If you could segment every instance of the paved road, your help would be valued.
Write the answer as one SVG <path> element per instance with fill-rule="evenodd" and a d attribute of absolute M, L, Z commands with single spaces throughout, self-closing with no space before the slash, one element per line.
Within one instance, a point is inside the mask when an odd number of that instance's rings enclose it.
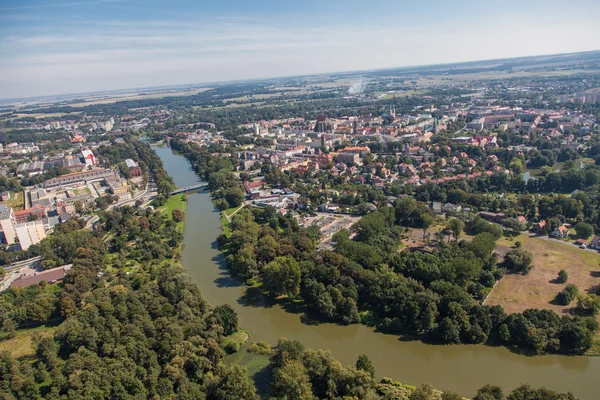
<path fill-rule="evenodd" d="M 32 275 L 35 273 L 40 271 L 40 267 L 34 266 L 29 265 L 18 269 L 13 270 L 13 271 L 6 274 L 5 279 L 0 285 L 0 292 L 1 292 L 9 288 L 13 281 L 20 277 L 22 275 Z"/>

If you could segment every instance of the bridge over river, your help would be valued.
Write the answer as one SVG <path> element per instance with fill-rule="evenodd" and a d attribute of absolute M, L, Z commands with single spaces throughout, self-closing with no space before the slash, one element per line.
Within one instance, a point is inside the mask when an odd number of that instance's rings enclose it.
<path fill-rule="evenodd" d="M 187 187 L 177 189 L 170 193 L 170 195 L 174 195 L 187 192 L 203 190 L 207 188 L 208 188 L 208 184 L 203 182 L 195 185 L 189 186 L 185 186 Z"/>

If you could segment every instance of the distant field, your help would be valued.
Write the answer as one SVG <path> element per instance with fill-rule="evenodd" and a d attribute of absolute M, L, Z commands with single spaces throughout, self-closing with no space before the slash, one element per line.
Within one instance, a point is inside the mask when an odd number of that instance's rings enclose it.
<path fill-rule="evenodd" d="M 582 249 L 553 240 L 547 240 L 523 234 L 515 239 L 522 243 L 523 248 L 531 252 L 534 258 L 534 269 L 527 275 L 507 274 L 497 284 L 487 299 L 485 305 L 501 305 L 507 313 L 520 312 L 531 308 L 552 310 L 560 314 L 568 313 L 570 309 L 576 306 L 576 301 L 567 306 L 563 306 L 552 303 L 557 293 L 564 288 L 567 284 L 552 283 L 561 269 L 565 269 L 568 273 L 568 282 L 576 285 L 580 292 L 585 292 L 600 284 L 600 254 Z M 500 238 L 499 244 L 510 245 L 514 243 Z"/>
<path fill-rule="evenodd" d="M 467 82 L 477 80 L 506 79 L 514 78 L 535 77 L 555 77 L 568 76 L 576 74 L 600 74 L 600 70 L 583 70 L 569 69 L 571 70 L 545 71 L 525 71 L 511 72 L 493 71 L 462 74 L 454 74 L 426 76 L 417 80 L 417 86 L 428 86 L 434 84 L 448 83 L 449 81 L 458 82 Z"/>
<path fill-rule="evenodd" d="M 141 95 L 113 96 L 115 97 L 104 98 L 77 103 L 68 104 L 68 106 L 75 107 L 83 107 L 91 105 L 108 104 L 122 101 L 135 100 L 149 99 L 170 97 L 187 96 L 194 95 L 211 89 L 209 88 L 204 88 L 188 91 L 170 92 L 160 93 L 156 93 Z"/>
<path fill-rule="evenodd" d="M 32 117 L 37 119 L 38 118 L 46 118 L 50 117 L 51 118 L 55 117 L 56 118 L 70 115 L 79 114 L 82 112 L 72 112 L 70 113 L 37 113 L 29 114 L 21 113 L 15 114 L 14 118 L 22 118 L 27 117 L 31 118 Z"/>

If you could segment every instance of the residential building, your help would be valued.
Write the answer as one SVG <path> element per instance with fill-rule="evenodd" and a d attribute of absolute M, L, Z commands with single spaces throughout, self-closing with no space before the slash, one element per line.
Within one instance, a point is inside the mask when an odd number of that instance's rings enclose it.
<path fill-rule="evenodd" d="M 556 228 L 555 229 L 551 234 L 551 236 L 558 238 L 567 238 L 569 234 L 569 232 L 568 228 L 564 225 L 561 226 Z"/>
<path fill-rule="evenodd" d="M 43 206 L 39 205 L 35 205 L 28 209 L 18 211 L 14 213 L 17 224 L 23 223 L 28 221 L 34 216 L 39 220 L 46 216 L 45 210 Z"/>
<path fill-rule="evenodd" d="M 16 224 L 16 220 L 14 214 L 13 209 L 4 205 L 0 205 L 0 225 L 4 234 L 4 239 L 7 244 L 15 244 L 17 236 L 14 227 Z"/>
<path fill-rule="evenodd" d="M 46 235 L 43 224 L 42 220 L 37 220 L 35 221 L 26 222 L 15 225 L 15 230 L 17 234 L 21 248 L 22 250 L 26 250 L 32 245 L 40 243 L 40 241 L 46 237 Z"/>

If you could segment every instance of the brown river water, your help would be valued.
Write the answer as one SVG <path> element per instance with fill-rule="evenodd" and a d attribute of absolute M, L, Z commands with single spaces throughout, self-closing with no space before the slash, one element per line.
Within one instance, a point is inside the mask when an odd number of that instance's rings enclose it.
<path fill-rule="evenodd" d="M 341 326 L 333 324 L 308 322 L 301 314 L 286 311 L 277 305 L 265 306 L 259 297 L 246 295 L 245 286 L 231 278 L 227 272 L 222 255 L 216 245 L 216 238 L 220 232 L 220 218 L 211 201 L 209 192 L 189 194 L 182 262 L 193 282 L 197 284 L 205 298 L 213 305 L 228 303 L 234 307 L 239 317 L 240 325 L 249 332 L 253 341 L 264 340 L 274 345 L 279 337 L 299 340 L 307 347 L 315 349 L 329 349 L 336 358 L 345 365 L 354 364 L 359 354 L 366 354 L 372 361 L 378 377 L 388 377 L 406 384 L 417 385 L 423 382 L 428 382 L 438 389 L 454 391 L 464 396 L 473 396 L 478 388 L 486 384 L 497 384 L 508 391 L 523 383 L 564 392 L 570 391 L 582 400 L 600 400 L 600 357 L 578 357 L 551 355 L 529 357 L 512 353 L 505 348 L 480 345 L 431 345 L 416 341 L 400 341 L 397 336 L 379 333 L 364 325 Z M 164 162 L 166 170 L 180 188 L 200 182 L 185 158 L 175 153 L 169 147 L 155 146 L 155 150 Z"/>

